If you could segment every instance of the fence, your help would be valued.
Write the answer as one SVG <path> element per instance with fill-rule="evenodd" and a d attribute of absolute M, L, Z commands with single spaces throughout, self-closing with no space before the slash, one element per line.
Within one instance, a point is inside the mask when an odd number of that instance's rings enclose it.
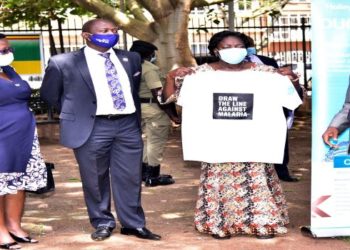
<path fill-rule="evenodd" d="M 311 90 L 311 28 L 308 17 L 294 18 L 279 18 L 277 21 L 273 18 L 268 16 L 251 19 L 243 18 L 235 18 L 234 23 L 234 30 L 242 32 L 250 36 L 254 39 L 258 54 L 260 54 L 275 58 L 280 66 L 289 65 L 301 75 L 301 82 L 305 88 Z M 19 34 L 38 33 L 42 35 L 43 39 L 43 58 L 45 63 L 52 54 L 74 51 L 78 49 L 85 43 L 80 35 L 82 24 L 88 19 L 80 17 L 67 19 L 64 23 L 51 22 L 49 27 L 39 27 L 29 28 L 23 23 L 15 25 L 11 27 L 2 27 L 0 24 L 0 32 L 7 34 Z M 189 41 L 193 54 L 196 58 L 199 64 L 207 61 L 209 56 L 207 47 L 209 38 L 216 32 L 229 29 L 225 18 L 218 20 L 208 20 L 206 15 L 196 13 L 190 15 L 189 34 Z M 56 121 L 52 111 L 42 103 L 36 93 L 34 93 L 31 103 L 33 110 L 38 114 L 50 112 L 48 122 Z M 133 38 L 127 35 L 122 37 L 117 47 L 127 49 L 131 45 Z"/>

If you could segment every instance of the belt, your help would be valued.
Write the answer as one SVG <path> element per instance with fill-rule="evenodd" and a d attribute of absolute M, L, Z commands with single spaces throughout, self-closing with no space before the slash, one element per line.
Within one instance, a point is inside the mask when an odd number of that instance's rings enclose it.
<path fill-rule="evenodd" d="M 153 103 L 157 103 L 157 99 L 153 98 L 139 98 L 141 103 L 151 103 L 149 104 Z"/>
<path fill-rule="evenodd" d="M 111 114 L 109 115 L 96 115 L 97 118 L 99 118 L 111 120 L 115 120 L 123 118 L 130 115 L 131 114 Z"/>

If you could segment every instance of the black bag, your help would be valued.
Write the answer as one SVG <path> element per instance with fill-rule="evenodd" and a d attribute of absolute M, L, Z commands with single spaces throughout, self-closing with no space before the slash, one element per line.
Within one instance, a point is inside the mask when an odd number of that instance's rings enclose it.
<path fill-rule="evenodd" d="M 47 171 L 47 186 L 39 189 L 35 191 L 28 191 L 26 192 L 37 194 L 42 194 L 54 191 L 55 189 L 55 185 L 53 176 L 52 169 L 54 169 L 54 165 L 53 163 L 45 162 L 46 167 Z"/>

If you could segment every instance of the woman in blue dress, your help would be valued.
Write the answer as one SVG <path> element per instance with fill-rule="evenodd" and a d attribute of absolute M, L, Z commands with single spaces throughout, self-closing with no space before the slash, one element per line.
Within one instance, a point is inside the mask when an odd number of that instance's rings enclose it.
<path fill-rule="evenodd" d="M 24 206 L 25 196 L 25 190 L 29 190 L 33 191 L 46 186 L 47 176 L 45 164 L 41 156 L 35 125 L 35 119 L 33 113 L 29 110 L 28 101 L 31 94 L 31 90 L 29 86 L 14 70 L 10 65 L 13 60 L 13 54 L 5 35 L 0 33 L 0 249 L 19 249 L 21 246 L 17 243 L 36 243 L 39 241 L 34 240 L 21 228 L 21 220 Z"/>

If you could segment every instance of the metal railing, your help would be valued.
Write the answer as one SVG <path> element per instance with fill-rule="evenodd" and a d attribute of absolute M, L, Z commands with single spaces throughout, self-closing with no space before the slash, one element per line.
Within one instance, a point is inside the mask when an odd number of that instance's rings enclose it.
<path fill-rule="evenodd" d="M 293 19 L 293 22 L 282 23 L 270 17 L 260 17 L 252 19 L 236 18 L 234 24 L 234 30 L 245 33 L 253 38 L 259 54 L 274 58 L 280 66 L 287 65 L 291 65 L 295 71 L 299 72 L 301 76 L 301 81 L 306 89 L 311 90 L 309 84 L 311 77 L 311 26 L 308 18 Z M 43 39 L 43 59 L 45 63 L 52 54 L 73 51 L 78 49 L 85 43 L 80 35 L 82 25 L 86 20 L 83 18 L 68 19 L 63 23 L 58 24 L 54 22 L 49 25 L 51 27 L 36 27 L 30 28 L 23 23 L 7 27 L 0 26 L 0 32 L 7 34 L 19 34 L 38 33 L 42 35 Z M 189 25 L 189 39 L 191 48 L 194 56 L 200 64 L 210 59 L 207 47 L 210 37 L 217 32 L 228 29 L 225 20 L 218 22 L 213 21 L 208 22 L 205 17 L 192 18 Z M 30 104 L 34 112 L 38 115 L 48 114 L 48 119 L 41 120 L 43 122 L 57 122 L 57 115 L 55 111 L 42 102 L 36 92 L 34 93 Z M 117 46 L 123 48 L 130 47 L 131 43 L 134 38 L 130 36 L 121 36 L 121 40 Z"/>

